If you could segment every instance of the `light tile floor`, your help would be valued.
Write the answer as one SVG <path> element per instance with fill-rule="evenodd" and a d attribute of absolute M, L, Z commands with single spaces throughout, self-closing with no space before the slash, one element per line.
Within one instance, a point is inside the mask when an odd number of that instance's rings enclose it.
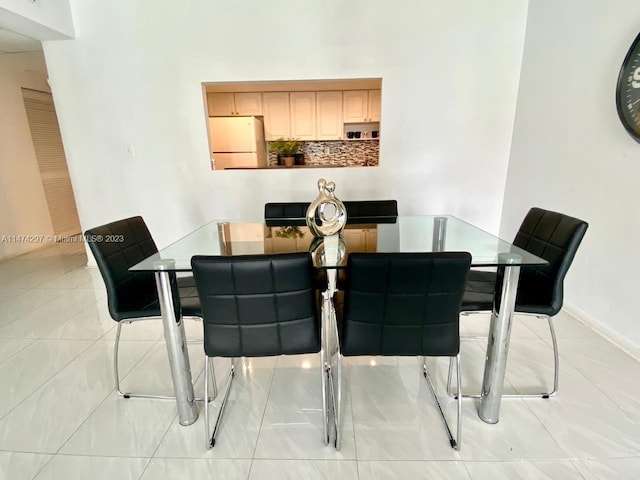
<path fill-rule="evenodd" d="M 499 424 L 487 425 L 477 417 L 477 401 L 465 400 L 463 410 L 463 441 L 460 453 L 450 449 L 416 358 L 353 358 L 345 361 L 346 396 L 344 405 L 343 446 L 340 452 L 322 444 L 319 359 L 315 355 L 247 360 L 240 364 L 216 448 L 206 450 L 202 415 L 192 427 L 179 426 L 174 403 L 169 401 L 118 398 L 113 387 L 112 360 L 115 325 L 107 313 L 104 287 L 97 269 L 87 268 L 83 245 L 58 245 L 0 263 L 0 479 L 146 479 L 351 479 L 372 480 L 395 479 L 640 479 L 640 363 L 568 314 L 560 314 L 556 320 L 561 356 L 561 389 L 553 399 L 504 399 Z M 122 368 L 125 388 L 170 392 L 171 388 L 160 322 L 144 322 L 123 327 Z M 545 322 L 520 316 L 514 324 L 505 392 L 528 392 L 532 386 L 548 384 L 552 373 L 552 351 Z M 481 382 L 486 340 L 466 339 L 462 343 L 463 389 L 477 391 Z M 462 318 L 463 334 L 486 334 L 488 317 L 477 315 Z M 197 392 L 201 392 L 203 363 L 200 345 L 192 344 L 189 351 Z M 447 363 L 441 359 L 429 362 L 437 389 L 442 393 Z M 186 324 L 189 338 L 202 338 L 198 321 Z M 223 383 L 227 362 L 216 361 L 219 382 Z M 454 403 L 443 395 L 446 411 L 453 421 Z"/>

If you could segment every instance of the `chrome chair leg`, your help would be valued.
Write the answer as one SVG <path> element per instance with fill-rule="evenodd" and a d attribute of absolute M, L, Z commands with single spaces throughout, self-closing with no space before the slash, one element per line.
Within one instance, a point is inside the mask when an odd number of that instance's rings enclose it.
<path fill-rule="evenodd" d="M 121 332 L 122 323 L 118 322 L 115 340 L 114 351 L 114 377 L 116 390 L 117 394 L 125 398 L 129 398 L 128 394 L 126 394 L 120 390 L 119 373 L 118 363 L 119 343 L 120 336 Z"/>
<path fill-rule="evenodd" d="M 341 423 L 342 415 L 341 417 L 342 394 L 342 359 L 340 354 L 338 352 L 337 357 L 337 395 L 335 408 L 336 428 L 335 448 L 340 451 L 342 438 L 341 431 Z"/>
<path fill-rule="evenodd" d="M 331 288 L 324 295 L 323 309 L 325 314 L 323 318 L 326 329 L 324 329 L 326 351 L 325 352 L 325 360 L 323 372 L 323 380 L 328 386 L 328 396 L 330 400 L 330 407 L 333 414 L 333 425 L 335 433 L 334 446 L 339 451 L 341 447 L 341 415 L 342 393 L 342 357 L 340 351 L 339 339 L 336 315 L 332 300 Z M 336 358 L 337 388 L 334 384 L 334 376 L 331 362 L 334 354 Z"/>
<path fill-rule="evenodd" d="M 544 392 L 532 394 L 503 394 L 502 398 L 540 398 L 547 399 L 557 394 L 559 383 L 559 353 L 556 334 L 553 324 L 552 317 L 540 315 L 535 315 L 536 317 L 541 319 L 546 318 L 549 326 L 553 346 L 554 364 L 554 372 L 553 389 L 549 392 Z M 451 391 L 452 362 L 450 359 L 447 386 L 447 392 L 450 397 L 454 398 L 458 398 L 458 393 Z M 480 398 L 480 394 L 464 394 L 462 398 Z M 523 315 L 522 313 L 518 313 L 519 315 Z"/>
<path fill-rule="evenodd" d="M 553 390 L 546 395 L 547 396 L 543 395 L 543 398 L 548 398 L 555 395 L 557 393 L 559 384 L 559 352 L 555 330 L 553 324 L 552 317 L 547 316 L 548 323 L 551 335 L 553 347 L 554 355 L 554 383 Z"/>
<path fill-rule="evenodd" d="M 328 366 L 325 357 L 324 341 L 320 352 L 321 374 L 322 402 L 323 426 L 323 441 L 325 445 L 329 445 L 328 412 L 328 402 L 327 387 L 328 383 L 327 378 L 327 370 Z"/>
<path fill-rule="evenodd" d="M 119 347 L 122 324 L 125 323 L 133 323 L 131 322 L 118 322 L 115 340 L 114 351 L 114 372 L 116 393 L 126 399 L 131 398 L 146 398 L 167 400 L 176 398 L 173 396 L 158 395 L 146 394 L 136 394 L 122 391 L 120 386 L 119 371 Z"/>
<path fill-rule="evenodd" d="M 457 402 L 457 426 L 456 439 L 452 435 L 451 430 L 447 421 L 431 380 L 427 369 L 426 362 L 423 362 L 423 374 L 427 382 L 437 406 L 448 434 L 451 447 L 457 451 L 460 451 L 461 442 L 462 424 L 461 426 L 462 404 L 462 396 L 458 395 Z M 457 384 L 458 392 L 461 392 L 461 379 L 460 354 L 456 355 L 457 377 Z M 449 378 L 451 374 L 451 362 L 454 357 L 450 357 L 450 367 Z"/>
<path fill-rule="evenodd" d="M 209 369 L 213 366 L 209 363 L 210 358 L 205 356 L 205 367 L 204 406 L 205 429 L 207 449 L 212 449 L 215 445 L 216 439 L 221 423 L 222 418 L 226 405 L 233 379 L 235 375 L 235 363 L 233 357 L 231 360 L 231 365 L 226 384 L 225 391 L 219 410 L 213 432 L 210 436 L 209 419 L 209 402 L 208 387 Z"/>
<path fill-rule="evenodd" d="M 142 398 L 166 400 L 175 400 L 175 396 L 171 395 L 145 394 L 126 392 L 121 391 L 119 372 L 119 346 L 122 326 L 124 323 L 129 324 L 139 321 L 154 319 L 156 317 L 143 317 L 129 320 L 125 320 L 118 322 L 115 339 L 114 352 L 114 371 L 115 389 L 117 394 L 125 399 L 134 398 Z M 213 384 L 214 392 L 213 398 L 209 400 L 216 399 L 217 393 L 217 385 L 215 381 Z M 186 343 L 202 343 L 202 340 L 194 340 L 193 341 L 189 341 Z M 195 319 L 200 320 L 200 317 L 183 317 L 186 319 Z M 203 401 L 203 397 L 196 397 L 195 401 Z M 212 369 L 213 374 L 215 379 L 215 371 Z"/>
<path fill-rule="evenodd" d="M 334 388 L 334 382 L 333 371 L 330 365 L 327 365 L 327 375 L 331 400 L 331 405 L 334 415 L 333 414 L 335 435 L 334 446 L 339 451 L 341 447 L 341 409 L 342 383 L 342 375 L 341 356 L 339 352 L 337 355 L 337 363 L 336 367 L 337 371 L 337 388 Z"/>
<path fill-rule="evenodd" d="M 209 423 L 208 404 L 209 406 L 208 397 L 209 385 L 210 377 L 209 372 L 210 366 L 210 359 L 205 353 L 204 380 L 204 395 L 205 403 L 203 408 L 204 412 L 205 432 L 205 440 L 208 448 L 210 448 L 209 433 Z"/>
<path fill-rule="evenodd" d="M 330 302 L 329 292 L 325 291 L 322 295 L 321 318 L 322 322 L 321 327 L 321 348 L 320 353 L 321 375 L 322 401 L 323 427 L 323 441 L 325 445 L 329 445 L 329 411 L 328 404 L 329 400 L 327 391 L 328 385 L 328 364 L 327 360 L 328 344 L 328 329 Z"/>
<path fill-rule="evenodd" d="M 209 367 L 211 376 L 210 377 L 210 381 L 212 382 L 213 388 L 213 394 L 209 401 L 211 401 L 217 397 L 218 392 L 217 381 L 215 373 L 215 369 L 213 363 L 213 359 L 211 358 L 209 360 L 210 362 Z M 205 371 L 205 382 L 207 378 Z M 208 391 L 208 390 L 205 386 L 205 390 Z M 206 370 L 206 366 L 205 364 L 205 368 Z"/>

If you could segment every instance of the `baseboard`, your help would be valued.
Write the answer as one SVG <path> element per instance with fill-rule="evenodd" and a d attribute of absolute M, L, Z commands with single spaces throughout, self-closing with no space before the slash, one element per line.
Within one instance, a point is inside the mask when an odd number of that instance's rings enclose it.
<path fill-rule="evenodd" d="M 22 249 L 16 252 L 4 253 L 0 254 L 0 261 L 15 259 L 15 258 L 32 253 L 43 248 L 49 247 L 46 243 L 39 242 L 41 243 L 24 244 L 30 246 L 26 249 Z"/>
<path fill-rule="evenodd" d="M 597 333 L 602 336 L 634 358 L 640 361 L 640 345 L 632 341 L 607 325 L 582 310 L 574 305 L 565 302 L 563 309 L 564 311 Z"/>

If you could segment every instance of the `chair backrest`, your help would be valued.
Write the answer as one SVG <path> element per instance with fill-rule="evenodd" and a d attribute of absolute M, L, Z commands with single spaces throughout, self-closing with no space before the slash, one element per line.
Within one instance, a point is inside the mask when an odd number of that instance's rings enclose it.
<path fill-rule="evenodd" d="M 266 225 L 273 226 L 306 225 L 306 214 L 308 207 L 309 209 L 310 202 L 274 202 L 274 203 L 265 203 L 264 216 Z"/>
<path fill-rule="evenodd" d="M 369 201 L 347 201 L 343 202 L 347 211 L 347 223 L 352 224 L 372 222 L 379 223 L 396 223 L 398 215 L 397 200 L 371 200 Z"/>
<path fill-rule="evenodd" d="M 146 272 L 130 272 L 129 268 L 158 251 L 155 243 L 142 217 L 135 216 L 90 229 L 85 232 L 85 238 L 96 260 L 97 264 L 106 286 L 109 312 L 112 318 L 117 321 L 130 318 L 159 315 L 157 290 L 154 275 Z"/>
<path fill-rule="evenodd" d="M 531 208 L 524 219 L 514 241 L 515 245 L 547 260 L 549 264 L 545 266 L 535 266 L 522 268 L 520 276 L 515 310 L 523 312 L 544 314 L 552 316 L 558 313 L 562 307 L 563 301 L 563 283 L 565 277 L 588 227 L 587 222 L 559 213 L 538 208 Z"/>
<path fill-rule="evenodd" d="M 313 281 L 313 268 L 310 252 L 286 254 L 230 256 L 193 256 L 191 263 L 201 305 L 204 325 L 204 346 L 206 354 L 211 357 L 267 356 L 287 354 L 314 353 L 320 351 L 320 324 Z"/>
<path fill-rule="evenodd" d="M 369 201 L 343 201 L 347 212 L 347 224 L 353 224 L 374 222 L 377 223 L 396 223 L 398 215 L 397 200 L 371 200 Z M 306 213 L 310 203 L 306 202 L 280 202 L 278 203 L 266 203 L 264 214 L 265 221 L 268 226 L 277 225 L 306 225 Z"/>
<path fill-rule="evenodd" d="M 459 314 L 472 255 L 466 252 L 438 252 L 434 253 L 351 253 L 348 259 L 343 313 L 341 325 L 340 340 L 343 355 L 408 355 L 453 356 L 458 354 L 460 345 L 459 328 Z"/>

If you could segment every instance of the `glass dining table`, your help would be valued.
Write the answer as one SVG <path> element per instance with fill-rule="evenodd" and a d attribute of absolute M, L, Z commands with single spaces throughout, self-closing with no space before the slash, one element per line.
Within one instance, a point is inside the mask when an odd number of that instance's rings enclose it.
<path fill-rule="evenodd" d="M 315 239 L 303 221 L 266 222 L 262 219 L 218 219 L 210 222 L 132 267 L 131 271 L 153 272 L 156 278 L 166 344 L 180 425 L 192 425 L 198 418 L 183 322 L 180 314 L 179 301 L 172 277 L 177 274 L 191 271 L 191 256 L 196 255 L 235 255 L 281 253 L 310 250 L 315 268 L 328 271 L 328 292 L 332 294 L 336 287 L 335 272 L 346 267 L 346 260 L 350 252 L 411 252 L 466 251 L 472 255 L 471 267 L 498 267 L 504 269 L 502 291 L 497 294 L 495 303 L 500 306 L 499 310 L 494 307 L 489 334 L 479 412 L 480 418 L 489 424 L 498 422 L 520 267 L 531 265 L 543 265 L 548 262 L 450 214 L 435 216 L 400 216 L 391 221 L 350 224 L 338 235 Z"/>

